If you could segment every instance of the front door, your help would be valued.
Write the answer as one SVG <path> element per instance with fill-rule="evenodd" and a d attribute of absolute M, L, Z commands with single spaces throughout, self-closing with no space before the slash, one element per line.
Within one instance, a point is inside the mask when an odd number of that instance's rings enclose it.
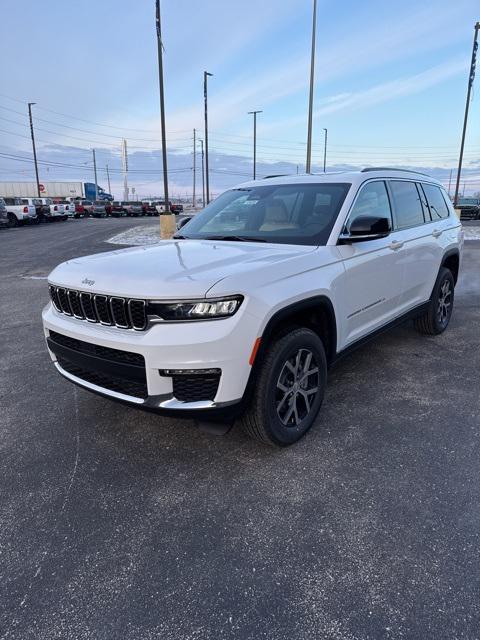
<path fill-rule="evenodd" d="M 400 233 L 393 231 L 387 238 L 357 242 L 337 246 L 346 269 L 335 285 L 336 299 L 341 317 L 341 326 L 339 340 L 339 349 L 343 349 L 350 344 L 386 324 L 401 313 L 404 281 L 404 249 Z M 355 218 L 368 215 L 392 219 L 389 196 L 384 181 L 372 181 L 365 184 L 358 193 L 348 217 L 346 225 L 347 233 L 351 223 Z"/>

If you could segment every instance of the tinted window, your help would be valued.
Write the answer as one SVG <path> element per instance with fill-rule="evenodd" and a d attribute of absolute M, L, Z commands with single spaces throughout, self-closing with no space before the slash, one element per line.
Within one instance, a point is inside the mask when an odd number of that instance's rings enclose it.
<path fill-rule="evenodd" d="M 182 228 L 182 236 L 194 238 L 239 239 L 291 244 L 308 245 L 322 245 L 326 242 L 351 184 L 339 183 L 314 183 L 298 184 L 273 184 L 239 188 L 225 192 Z"/>
<path fill-rule="evenodd" d="M 384 181 L 377 181 L 368 183 L 362 187 L 359 193 L 351 211 L 349 217 L 347 224 L 347 231 L 355 218 L 366 216 L 372 216 L 391 219 L 391 212 L 389 199 Z"/>
<path fill-rule="evenodd" d="M 422 184 L 428 203 L 430 210 L 432 221 L 448 217 L 449 213 L 449 210 L 443 196 L 440 188 L 436 186 L 427 184 Z"/>
<path fill-rule="evenodd" d="M 424 218 L 423 209 L 419 193 L 415 183 L 404 181 L 389 181 L 389 185 L 391 190 L 396 220 L 396 227 L 400 229 L 418 225 L 424 223 Z"/>

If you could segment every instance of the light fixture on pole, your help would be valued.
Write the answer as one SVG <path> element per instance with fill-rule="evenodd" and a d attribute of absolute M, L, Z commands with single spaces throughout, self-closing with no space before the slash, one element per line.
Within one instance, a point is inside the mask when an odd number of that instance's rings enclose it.
<path fill-rule="evenodd" d="M 209 178 L 209 160 L 208 137 L 208 104 L 207 83 L 208 77 L 214 75 L 204 70 L 204 108 L 205 130 L 205 166 L 206 188 L 206 203 L 208 204 L 210 201 Z"/>
<path fill-rule="evenodd" d="M 309 96 L 308 119 L 307 142 L 306 172 L 307 174 L 311 173 L 312 138 L 313 114 L 314 83 L 315 73 L 315 59 L 316 37 L 316 22 L 317 0 L 313 0 L 313 13 L 312 36 L 311 58 L 310 75 L 310 91 Z"/>
<path fill-rule="evenodd" d="M 258 110 L 254 111 L 248 112 L 249 115 L 253 115 L 254 126 L 253 147 L 253 180 L 256 180 L 256 142 L 257 120 L 257 114 L 262 113 L 264 112 L 260 110 Z"/>

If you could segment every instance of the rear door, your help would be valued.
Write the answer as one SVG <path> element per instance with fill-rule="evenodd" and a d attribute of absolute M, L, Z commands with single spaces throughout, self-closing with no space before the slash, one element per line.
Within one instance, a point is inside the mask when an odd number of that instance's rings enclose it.
<path fill-rule="evenodd" d="M 406 311 L 419 305 L 429 299 L 441 260 L 438 251 L 438 243 L 433 234 L 434 226 L 431 221 L 429 208 L 421 184 L 413 181 L 403 180 L 389 180 L 388 185 L 391 197 L 395 228 L 401 233 L 404 251 L 405 269 L 405 280 L 402 307 Z"/>
<path fill-rule="evenodd" d="M 404 272 L 404 253 L 402 244 L 395 231 L 386 238 L 351 243 L 337 246 L 345 267 L 345 273 L 336 284 L 336 297 L 342 320 L 341 349 L 389 322 L 400 313 L 402 301 Z M 347 218 L 346 229 L 347 233 L 352 221 L 357 217 L 370 215 L 392 219 L 390 200 L 385 181 L 374 180 L 364 184 L 360 189 Z"/>

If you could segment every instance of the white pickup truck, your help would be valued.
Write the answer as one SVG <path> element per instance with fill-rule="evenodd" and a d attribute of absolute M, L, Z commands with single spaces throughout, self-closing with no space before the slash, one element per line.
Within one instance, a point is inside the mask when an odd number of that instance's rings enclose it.
<path fill-rule="evenodd" d="M 55 219 L 60 219 L 65 220 L 68 218 L 65 214 L 65 205 L 60 203 L 56 203 L 50 198 L 41 198 L 42 202 L 44 206 L 44 216 L 46 221 L 52 221 Z"/>
<path fill-rule="evenodd" d="M 8 224 L 11 228 L 26 223 L 31 222 L 35 222 L 37 218 L 36 209 L 34 205 L 30 204 L 24 199 L 16 197 L 5 197 L 4 199 L 7 212 Z"/>

